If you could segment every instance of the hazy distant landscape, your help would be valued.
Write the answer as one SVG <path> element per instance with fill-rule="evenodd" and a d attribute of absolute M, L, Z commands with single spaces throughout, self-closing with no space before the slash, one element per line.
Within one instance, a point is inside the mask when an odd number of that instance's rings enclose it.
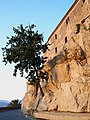
<path fill-rule="evenodd" d="M 10 102 L 6 100 L 0 100 L 0 107 L 6 107 Z"/>

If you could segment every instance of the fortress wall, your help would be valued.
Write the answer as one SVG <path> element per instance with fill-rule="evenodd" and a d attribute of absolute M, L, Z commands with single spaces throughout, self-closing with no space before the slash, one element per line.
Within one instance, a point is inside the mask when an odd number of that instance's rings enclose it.
<path fill-rule="evenodd" d="M 70 38 L 76 34 L 76 24 L 81 24 L 81 21 L 87 17 L 90 13 L 89 10 L 90 12 L 90 7 L 89 0 L 86 0 L 83 4 L 83 0 L 76 0 L 75 2 L 70 9 L 66 14 L 62 20 L 60 22 L 54 31 L 53 34 L 52 33 L 48 40 L 48 43 L 52 45 L 49 46 L 49 51 L 47 51 L 44 55 L 44 56 L 48 56 L 48 60 L 52 59 L 59 54 L 61 50 L 62 50 L 66 40 L 66 43 Z M 82 40 L 82 36 L 81 34 L 77 37 Z M 81 44 L 82 47 L 83 45 L 81 43 L 82 43 L 81 41 L 79 42 L 78 40 L 79 44 Z M 54 37 L 56 36 L 57 38 Z"/>

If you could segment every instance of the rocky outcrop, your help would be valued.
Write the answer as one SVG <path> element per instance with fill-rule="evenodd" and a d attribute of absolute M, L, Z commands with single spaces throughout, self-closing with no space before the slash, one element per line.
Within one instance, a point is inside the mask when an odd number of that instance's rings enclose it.
<path fill-rule="evenodd" d="M 50 69 L 52 70 L 49 70 L 49 81 L 46 87 L 47 88 L 47 92 L 41 101 L 37 109 L 39 111 L 45 110 L 50 111 L 54 111 L 54 110 L 58 111 L 62 111 L 79 112 L 90 112 L 90 66 L 87 60 L 88 58 L 85 51 L 82 48 L 82 47 L 71 38 L 69 42 L 64 46 L 62 51 L 61 51 L 60 55 L 56 56 L 53 60 L 48 63 Z M 89 42 L 88 45 L 90 45 Z M 50 91 L 51 93 L 49 93 Z M 52 95 L 50 94 L 52 93 Z"/>
<path fill-rule="evenodd" d="M 33 111 L 34 107 L 35 102 L 34 104 L 34 102 L 36 98 L 35 97 L 35 89 L 33 85 L 30 85 L 27 81 L 26 85 L 27 87 L 26 91 L 27 91 L 22 101 L 22 109 L 24 114 L 27 114 Z"/>
<path fill-rule="evenodd" d="M 42 97 L 39 89 L 37 97 L 35 97 L 35 90 L 34 86 L 27 84 L 27 91 L 22 103 L 22 110 L 30 113 L 30 112 L 35 110 L 40 111 L 61 111 L 80 112 L 90 112 L 90 30 L 87 31 L 84 27 L 85 27 L 82 23 L 81 27 L 81 31 L 77 34 L 73 35 L 64 45 L 60 53 L 55 57 L 52 60 L 48 61 L 45 67 L 45 68 L 48 72 L 48 82 L 46 83 L 42 83 L 42 88 L 44 92 L 44 97 Z"/>

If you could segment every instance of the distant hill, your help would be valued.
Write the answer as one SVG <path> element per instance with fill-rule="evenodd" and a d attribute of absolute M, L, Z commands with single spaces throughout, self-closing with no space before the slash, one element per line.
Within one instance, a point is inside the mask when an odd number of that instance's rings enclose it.
<path fill-rule="evenodd" d="M 6 107 L 10 102 L 6 100 L 0 100 L 0 107 Z"/>

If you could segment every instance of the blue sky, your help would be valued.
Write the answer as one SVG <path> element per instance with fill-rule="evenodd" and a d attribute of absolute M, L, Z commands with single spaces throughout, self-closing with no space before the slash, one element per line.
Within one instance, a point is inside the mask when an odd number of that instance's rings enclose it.
<path fill-rule="evenodd" d="M 4 47 L 7 41 L 7 37 L 14 35 L 13 32 L 13 27 L 16 27 L 22 24 L 25 26 L 29 24 L 33 24 L 33 22 L 36 26 L 36 29 L 41 33 L 43 33 L 44 38 L 45 42 L 47 40 L 49 36 L 55 28 L 67 11 L 73 3 L 76 0 L 0 0 L 0 99 L 4 99 L 8 100 L 17 99 L 17 98 L 22 99 L 25 93 L 25 84 L 26 80 L 24 78 L 16 77 L 16 78 L 12 76 L 13 72 L 13 67 L 14 66 L 10 65 L 5 66 L 3 62 L 2 64 L 2 53 L 1 48 Z"/>

